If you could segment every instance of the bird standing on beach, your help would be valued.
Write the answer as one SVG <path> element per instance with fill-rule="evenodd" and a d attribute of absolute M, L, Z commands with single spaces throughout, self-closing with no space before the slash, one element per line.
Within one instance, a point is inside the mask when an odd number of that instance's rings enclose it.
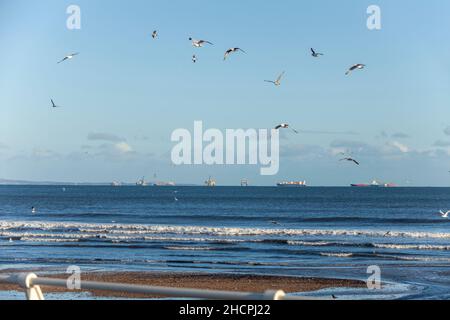
<path fill-rule="evenodd" d="M 365 65 L 363 64 L 356 64 L 352 66 L 351 66 L 345 74 L 348 75 L 353 71 L 356 70 L 360 70 L 365 68 Z"/>
<path fill-rule="evenodd" d="M 195 47 L 200 48 L 204 46 L 204 44 L 207 44 L 212 45 L 214 44 L 210 42 L 205 40 L 196 40 L 190 37 L 189 40 L 192 41 L 192 45 Z"/>
<path fill-rule="evenodd" d="M 277 86 L 277 87 L 281 85 L 281 80 L 285 73 L 284 70 L 278 77 L 275 81 L 269 80 L 264 80 L 265 82 L 272 83 L 276 86 Z"/>
<path fill-rule="evenodd" d="M 71 54 L 70 54 L 66 56 L 61 60 L 57 63 L 59 64 L 67 60 L 73 59 L 76 55 L 79 55 L 79 53 L 73 53 Z"/>
<path fill-rule="evenodd" d="M 275 127 L 275 130 L 284 129 L 289 129 L 290 127 L 290 125 L 286 123 L 283 123 Z M 292 128 L 291 128 L 296 134 L 300 133 L 296 130 Z"/>
<path fill-rule="evenodd" d="M 151 36 L 152 36 L 153 39 L 156 39 L 158 36 L 158 31 L 156 30 L 154 30 Z"/>
<path fill-rule="evenodd" d="M 244 53 L 246 53 L 245 51 L 239 48 L 235 47 L 236 48 L 231 48 L 226 51 L 224 57 L 224 62 L 232 52 L 233 53 L 240 51 Z"/>
<path fill-rule="evenodd" d="M 360 163 L 354 159 L 350 157 L 346 157 L 348 158 L 344 158 L 339 161 L 346 161 L 355 163 L 356 165 L 360 165 Z"/>
<path fill-rule="evenodd" d="M 323 56 L 323 54 L 321 53 L 316 52 L 312 47 L 311 50 L 312 54 L 311 55 L 316 58 L 321 57 L 319 56 Z"/>
<path fill-rule="evenodd" d="M 442 218 L 448 218 L 450 213 L 450 210 L 444 213 L 441 209 L 440 211 L 440 215 L 441 213 Z"/>

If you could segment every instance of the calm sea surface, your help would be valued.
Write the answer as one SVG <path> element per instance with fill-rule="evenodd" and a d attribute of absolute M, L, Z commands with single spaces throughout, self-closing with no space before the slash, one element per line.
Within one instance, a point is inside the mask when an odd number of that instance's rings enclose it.
<path fill-rule="evenodd" d="M 382 279 L 390 285 L 378 292 L 343 290 L 340 295 L 411 299 L 418 298 L 450 299 L 450 219 L 441 218 L 439 210 L 450 210 L 450 188 L 347 188 L 191 187 L 163 187 L 5 186 L 0 186 L 0 269 L 41 267 L 52 268 L 79 265 L 83 270 L 158 271 L 231 273 L 242 273 L 368 279 L 367 268 L 375 264 L 381 268 Z M 33 215 L 30 207 L 36 207 L 37 212 Z M 329 294 L 325 291 L 316 294 Z"/>

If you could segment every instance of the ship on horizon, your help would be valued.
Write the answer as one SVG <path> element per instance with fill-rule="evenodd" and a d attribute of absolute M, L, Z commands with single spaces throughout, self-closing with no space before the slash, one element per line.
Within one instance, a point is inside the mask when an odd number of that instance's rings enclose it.
<path fill-rule="evenodd" d="M 144 187 L 148 186 L 148 184 L 145 180 L 145 177 L 143 177 L 143 178 L 136 182 L 136 186 Z"/>
<path fill-rule="evenodd" d="M 282 182 L 277 183 L 278 188 L 279 187 L 307 187 L 307 182 L 305 181 L 284 181 Z"/>
<path fill-rule="evenodd" d="M 383 183 L 381 184 L 375 180 L 370 184 L 351 184 L 351 187 L 383 187 L 385 188 L 396 187 L 396 185 L 392 183 Z"/>

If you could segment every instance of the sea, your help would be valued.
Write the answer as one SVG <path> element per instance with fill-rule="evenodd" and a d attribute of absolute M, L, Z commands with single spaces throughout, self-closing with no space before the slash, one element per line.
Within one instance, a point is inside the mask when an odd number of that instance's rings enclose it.
<path fill-rule="evenodd" d="M 295 188 L 269 187 L 144 187 L 126 186 L 120 187 L 98 186 L 0 186 L 0 270 L 12 269 L 28 270 L 35 269 L 50 270 L 78 265 L 82 271 L 129 271 L 246 274 L 371 280 L 372 288 L 350 289 L 332 288 L 307 294 L 314 296 L 327 296 L 332 293 L 347 299 L 450 299 L 450 219 L 441 218 L 439 210 L 450 210 L 450 188 L 350 188 L 317 187 Z M 373 276 L 379 276 L 383 284 L 381 289 L 373 289 Z"/>

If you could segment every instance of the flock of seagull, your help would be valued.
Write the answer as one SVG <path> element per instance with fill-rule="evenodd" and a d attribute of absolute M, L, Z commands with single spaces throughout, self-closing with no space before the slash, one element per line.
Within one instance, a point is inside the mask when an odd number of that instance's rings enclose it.
<path fill-rule="evenodd" d="M 191 37 L 189 37 L 189 41 L 191 41 L 193 47 L 197 48 L 201 48 L 207 45 L 215 45 L 211 42 L 203 39 L 198 40 Z M 240 52 L 246 54 L 246 51 L 238 47 L 232 47 L 225 51 L 223 59 L 225 62 L 231 54 Z M 342 162 L 345 161 L 359 166 L 360 162 L 344 152 L 339 154 L 344 157 L 338 161 Z M 345 75 L 349 75 L 355 71 L 364 69 L 366 65 L 361 63 L 357 63 L 349 67 L 345 74 Z M 264 80 L 264 82 L 270 83 L 277 87 L 281 86 L 285 71 L 284 71 L 274 80 Z M 282 123 L 273 128 L 276 130 L 287 129 L 291 129 L 294 133 L 299 134 L 299 131 L 293 128 L 287 123 Z M 57 63 L 59 64 L 72 59 L 81 53 L 77 52 L 76 53 L 72 53 L 66 56 Z M 319 58 L 325 54 L 318 52 L 313 48 L 310 48 L 311 56 L 315 58 Z M 155 41 L 159 36 L 158 30 L 154 30 L 151 35 L 151 36 Z M 450 210 L 444 213 L 441 209 L 440 213 L 443 218 L 449 218 Z M 193 63 L 197 63 L 198 59 L 197 55 L 193 53 L 192 60 Z M 51 100 L 52 108 L 61 108 L 61 106 L 56 105 L 52 98 Z M 36 210 L 33 208 L 34 212 Z"/>
<path fill-rule="evenodd" d="M 197 48 L 201 48 L 207 45 L 213 46 L 214 44 L 207 40 L 200 39 L 200 40 L 189 37 L 189 41 L 191 41 L 193 47 Z M 224 61 L 227 60 L 230 55 L 239 52 L 246 54 L 246 51 L 238 47 L 232 47 L 225 51 L 223 59 Z M 281 86 L 281 82 L 285 74 L 284 70 L 275 80 L 264 80 L 264 82 L 270 83 L 277 87 Z M 354 71 L 364 69 L 366 65 L 358 63 L 353 65 L 349 68 L 345 74 L 348 75 Z M 275 130 L 286 129 L 291 129 L 294 133 L 299 134 L 298 130 L 294 129 L 287 123 L 281 123 L 274 128 Z M 59 64 L 72 59 L 80 53 L 78 52 L 72 53 L 66 56 L 57 63 Z M 311 48 L 311 57 L 318 58 L 325 55 L 322 53 L 318 52 L 313 48 Z M 357 165 L 361 165 L 358 161 L 350 157 L 345 157 L 339 161 L 346 161 L 351 162 Z M 158 39 L 159 35 L 158 30 L 154 30 L 151 35 L 154 40 Z M 192 60 L 193 63 L 197 63 L 198 59 L 197 55 L 193 53 Z M 51 100 L 52 108 L 60 108 L 61 106 L 56 105 L 52 98 Z"/>

